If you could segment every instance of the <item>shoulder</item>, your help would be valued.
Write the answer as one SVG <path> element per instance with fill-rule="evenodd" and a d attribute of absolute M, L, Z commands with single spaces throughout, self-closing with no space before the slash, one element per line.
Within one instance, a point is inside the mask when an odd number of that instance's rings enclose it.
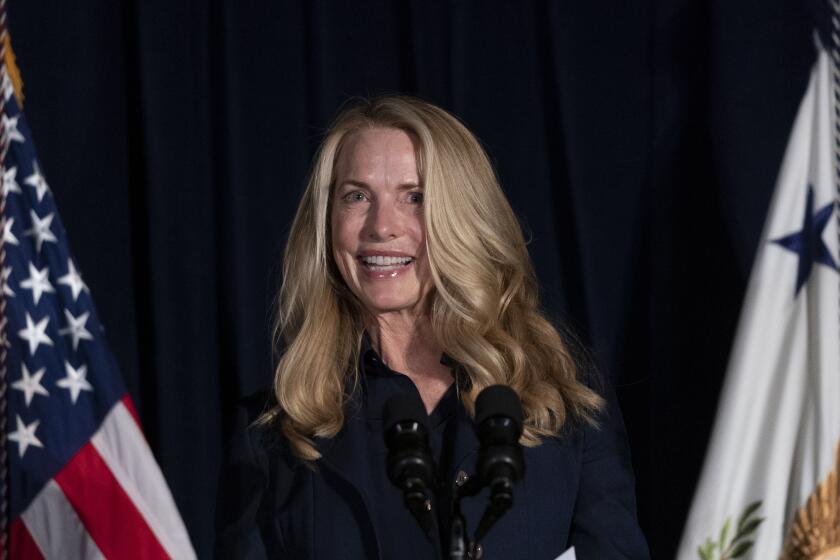
<path fill-rule="evenodd" d="M 571 541 L 577 548 L 581 557 L 613 558 L 649 558 L 646 541 L 636 519 L 635 483 L 628 439 L 615 391 L 606 383 L 598 390 L 605 400 L 605 405 L 597 414 L 597 425 L 582 425 L 579 432 L 581 457 L 581 467 L 577 499 L 575 505 Z"/>
<path fill-rule="evenodd" d="M 267 473 L 283 466 L 292 467 L 295 462 L 284 437 L 278 419 L 264 420 L 263 415 L 273 409 L 277 404 L 272 391 L 263 389 L 240 400 L 234 416 L 234 429 L 228 445 L 227 463 L 248 470 L 258 470 L 262 473 Z"/>
<path fill-rule="evenodd" d="M 222 556 L 228 553 L 248 557 L 244 552 L 245 548 L 249 549 L 273 512 L 283 504 L 292 484 L 296 463 L 282 435 L 279 424 L 275 421 L 259 422 L 260 416 L 275 405 L 270 391 L 264 390 L 242 399 L 235 415 L 236 427 L 228 445 L 227 456 L 220 473 L 216 505 L 216 552 Z"/>

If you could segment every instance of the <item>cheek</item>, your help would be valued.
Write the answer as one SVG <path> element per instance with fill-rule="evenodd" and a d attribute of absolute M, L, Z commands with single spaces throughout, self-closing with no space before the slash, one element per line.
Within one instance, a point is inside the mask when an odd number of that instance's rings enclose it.
<path fill-rule="evenodd" d="M 416 274 L 418 279 L 421 284 L 423 291 L 428 291 L 432 284 L 432 279 L 426 245 L 425 234 L 422 221 L 420 221 L 415 229 L 410 233 L 416 241 L 418 259 L 416 265 Z"/>
<path fill-rule="evenodd" d="M 356 287 L 359 283 L 357 276 L 357 272 L 354 267 L 354 262 L 348 257 L 348 253 L 339 249 L 333 248 L 333 261 L 335 264 L 340 279 L 351 292 L 356 293 Z"/>
<path fill-rule="evenodd" d="M 425 247 L 425 225 L 422 210 L 418 208 L 415 213 L 408 218 L 406 222 L 406 232 L 419 247 Z"/>
<path fill-rule="evenodd" d="M 346 285 L 355 291 L 354 286 L 361 284 L 356 257 L 365 219 L 363 213 L 338 209 L 331 212 L 331 229 L 332 255 L 340 274 Z"/>
<path fill-rule="evenodd" d="M 334 254 L 339 255 L 345 251 L 353 251 L 355 247 L 355 241 L 353 233 L 352 235 L 353 226 L 351 217 L 344 215 L 334 210 L 331 217 L 331 238 Z"/>
<path fill-rule="evenodd" d="M 338 218 L 337 213 L 334 206 L 331 210 L 329 218 L 330 220 L 330 231 L 331 241 L 333 248 L 334 253 L 339 244 L 339 240 L 341 231 L 341 222 Z"/>
<path fill-rule="evenodd" d="M 350 282 L 347 258 L 348 251 L 353 251 L 352 247 L 348 246 L 347 222 L 333 210 L 331 213 L 331 222 L 330 220 L 331 232 L 332 257 L 344 281 L 348 283 Z"/>

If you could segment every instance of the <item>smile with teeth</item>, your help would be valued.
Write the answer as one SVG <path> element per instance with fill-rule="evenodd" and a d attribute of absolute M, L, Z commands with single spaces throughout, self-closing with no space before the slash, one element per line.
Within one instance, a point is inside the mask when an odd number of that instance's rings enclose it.
<path fill-rule="evenodd" d="M 410 264 L 415 259 L 412 257 L 403 257 L 383 256 L 379 255 L 377 256 L 366 256 L 360 257 L 360 260 L 365 267 L 372 271 L 383 272 L 397 270 Z"/>

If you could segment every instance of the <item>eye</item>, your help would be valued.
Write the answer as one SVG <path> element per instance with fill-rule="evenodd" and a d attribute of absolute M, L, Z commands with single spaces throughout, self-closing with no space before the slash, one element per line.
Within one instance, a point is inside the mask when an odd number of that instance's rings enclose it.
<path fill-rule="evenodd" d="M 422 204 L 423 200 L 424 200 L 424 196 L 423 192 L 412 192 L 408 194 L 408 202 L 415 204 Z"/>
<path fill-rule="evenodd" d="M 343 199 L 348 202 L 359 202 L 363 201 L 367 199 L 366 195 L 360 191 L 353 191 L 343 195 Z"/>

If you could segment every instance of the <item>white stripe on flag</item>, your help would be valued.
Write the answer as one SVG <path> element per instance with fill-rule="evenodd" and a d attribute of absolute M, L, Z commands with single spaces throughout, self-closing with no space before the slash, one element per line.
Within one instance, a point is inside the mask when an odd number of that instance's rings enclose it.
<path fill-rule="evenodd" d="M 51 479 L 39 493 L 21 517 L 28 531 L 45 558 L 69 558 L 89 560 L 105 558 L 84 527 L 76 512 L 56 482 Z"/>
<path fill-rule="evenodd" d="M 100 428 L 90 440 L 124 490 L 135 505 L 162 546 L 172 558 L 189 559 L 196 557 L 185 528 L 164 478 L 139 427 L 130 413 L 122 402 L 118 402 L 107 416 Z"/>

